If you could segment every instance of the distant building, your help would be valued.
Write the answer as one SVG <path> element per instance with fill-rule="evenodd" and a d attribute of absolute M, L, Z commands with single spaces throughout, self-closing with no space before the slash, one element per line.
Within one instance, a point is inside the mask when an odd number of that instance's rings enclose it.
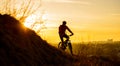
<path fill-rule="evenodd" d="M 109 43 L 113 42 L 113 39 L 108 39 L 107 42 L 111 42 Z"/>

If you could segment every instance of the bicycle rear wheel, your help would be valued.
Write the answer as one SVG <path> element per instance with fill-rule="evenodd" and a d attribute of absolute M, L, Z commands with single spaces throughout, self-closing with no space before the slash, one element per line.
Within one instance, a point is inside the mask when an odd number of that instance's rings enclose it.
<path fill-rule="evenodd" d="M 58 48 L 62 47 L 62 42 L 59 42 L 58 44 Z"/>
<path fill-rule="evenodd" d="M 59 48 L 63 50 L 67 49 L 66 48 L 63 44 L 62 46 L 62 42 L 59 42 L 58 47 Z"/>

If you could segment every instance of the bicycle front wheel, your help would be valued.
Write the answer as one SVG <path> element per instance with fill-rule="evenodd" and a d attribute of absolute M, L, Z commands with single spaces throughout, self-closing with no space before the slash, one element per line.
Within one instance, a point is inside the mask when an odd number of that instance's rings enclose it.
<path fill-rule="evenodd" d="M 68 43 L 68 46 L 71 54 L 73 55 L 72 46 L 72 44 L 70 43 Z"/>
<path fill-rule="evenodd" d="M 59 42 L 58 44 L 58 48 L 61 48 L 62 46 L 62 42 Z"/>

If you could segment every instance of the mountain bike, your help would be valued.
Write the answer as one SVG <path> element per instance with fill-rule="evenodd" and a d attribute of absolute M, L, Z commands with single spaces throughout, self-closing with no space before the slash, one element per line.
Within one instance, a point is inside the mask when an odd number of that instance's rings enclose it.
<path fill-rule="evenodd" d="M 68 47 L 71 54 L 72 55 L 73 55 L 72 46 L 70 38 L 70 36 L 71 36 L 73 35 L 69 35 L 69 40 L 65 40 L 62 45 L 62 42 L 59 42 L 58 47 L 60 49 L 64 51 L 65 51 L 67 47 Z"/>

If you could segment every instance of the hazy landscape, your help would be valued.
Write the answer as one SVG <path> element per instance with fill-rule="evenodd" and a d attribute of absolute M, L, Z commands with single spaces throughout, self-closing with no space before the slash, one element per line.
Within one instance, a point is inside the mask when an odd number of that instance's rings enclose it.
<path fill-rule="evenodd" d="M 104 43 L 84 43 L 86 44 L 82 43 L 78 44 L 73 44 L 73 51 L 75 55 L 81 55 L 82 57 L 82 55 L 90 57 L 88 56 L 101 56 L 110 58 L 110 56 L 112 60 L 116 60 L 120 61 L 120 41 L 116 41 L 118 42 L 114 42 L 108 43 L 110 42 L 106 43 L 108 42 Z M 69 52 L 69 50 L 66 51 Z"/>
<path fill-rule="evenodd" d="M 73 48 L 73 51 L 74 55 L 80 56 L 77 58 L 85 57 L 93 59 L 93 60 L 96 59 L 95 62 L 98 63 L 99 66 L 99 62 L 103 62 L 110 61 L 118 62 L 119 64 L 120 60 L 120 41 L 114 41 L 116 42 L 111 41 L 113 42 L 109 41 L 111 42 L 107 41 L 101 42 L 102 41 L 98 41 L 94 42 L 89 42 L 83 43 L 85 42 L 81 43 L 76 44 L 78 43 L 75 44 L 75 43 L 72 44 Z M 70 54 L 69 50 L 67 47 L 66 52 Z M 109 65 L 104 65 L 103 63 L 103 66 L 111 66 Z M 57 45 L 53 45 L 56 47 L 57 47 Z M 95 64 L 91 65 L 94 66 L 94 65 Z M 102 66 L 101 64 L 100 66 Z"/>

